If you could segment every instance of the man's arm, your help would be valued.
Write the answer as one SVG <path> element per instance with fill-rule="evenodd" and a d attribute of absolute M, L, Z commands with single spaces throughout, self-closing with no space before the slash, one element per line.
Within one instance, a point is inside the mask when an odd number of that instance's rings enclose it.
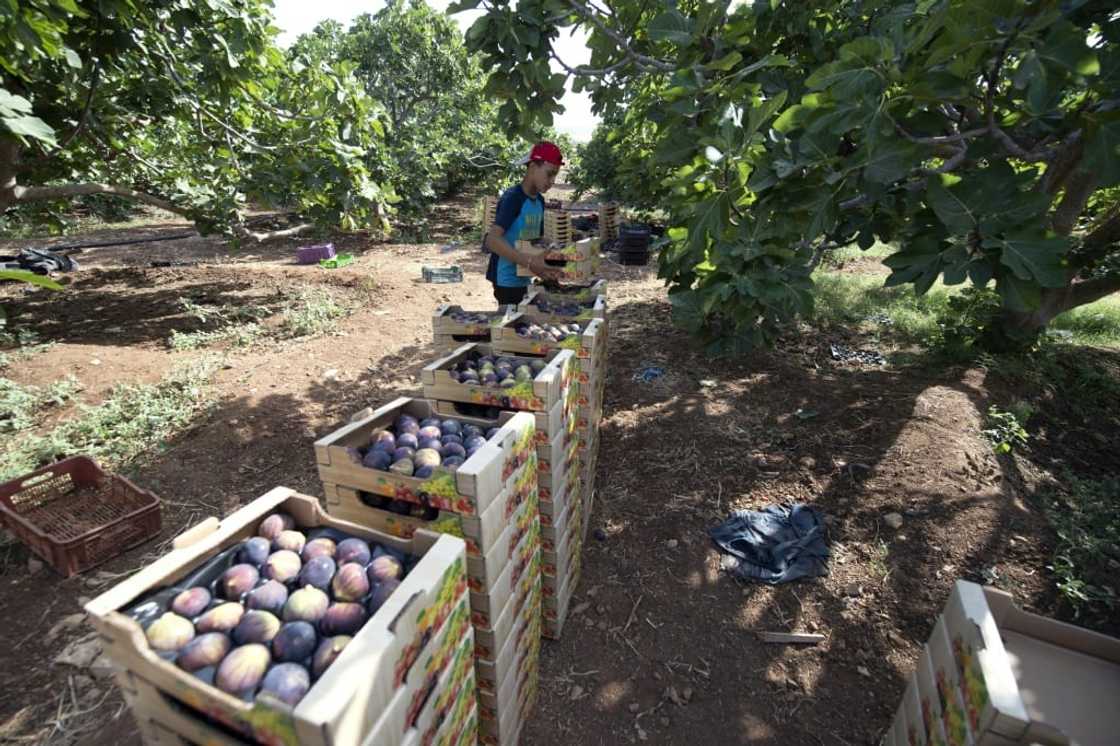
<path fill-rule="evenodd" d="M 549 267 L 542 257 L 531 257 L 521 253 L 505 239 L 505 230 L 499 224 L 493 224 L 486 235 L 486 248 L 501 257 L 517 265 L 528 268 L 535 275 L 547 280 L 556 280 L 560 279 L 559 271 Z"/>

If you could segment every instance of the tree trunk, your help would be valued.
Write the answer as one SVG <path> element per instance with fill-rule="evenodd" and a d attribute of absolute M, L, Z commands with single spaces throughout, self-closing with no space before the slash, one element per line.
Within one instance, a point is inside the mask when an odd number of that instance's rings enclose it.
<path fill-rule="evenodd" d="M 1004 308 L 994 322 L 984 333 L 983 346 L 993 351 L 1023 351 L 1032 347 L 1052 320 L 1068 310 L 1091 303 L 1116 292 L 1120 292 L 1120 273 L 1090 280 L 1073 283 L 1065 288 L 1043 289 L 1039 307 L 1033 311 L 1022 312 Z"/>

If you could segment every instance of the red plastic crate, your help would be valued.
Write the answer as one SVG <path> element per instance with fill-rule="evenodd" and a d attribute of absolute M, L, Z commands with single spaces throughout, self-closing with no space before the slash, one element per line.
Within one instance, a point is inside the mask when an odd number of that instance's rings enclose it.
<path fill-rule="evenodd" d="M 140 489 L 123 477 L 105 472 L 90 458 L 76 455 L 0 485 L 0 517 L 5 527 L 60 574 L 69 577 L 95 566 L 159 534 L 161 527 L 160 500 L 153 492 Z"/>

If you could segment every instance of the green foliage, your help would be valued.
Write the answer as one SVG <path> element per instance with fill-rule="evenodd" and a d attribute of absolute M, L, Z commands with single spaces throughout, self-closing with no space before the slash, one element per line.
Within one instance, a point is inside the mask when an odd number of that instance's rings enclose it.
<path fill-rule="evenodd" d="M 0 455 L 0 481 L 8 480 L 59 458 L 80 453 L 94 458 L 107 468 L 116 469 L 138 457 L 186 426 L 207 400 L 207 384 L 217 365 L 213 360 L 194 361 L 155 384 L 118 386 L 103 403 L 90 407 L 81 406 L 77 415 L 65 420 L 41 435 L 24 435 L 9 439 Z"/>
<path fill-rule="evenodd" d="M 833 325 L 848 328 L 871 326 L 881 335 L 889 335 L 903 342 L 927 344 L 937 336 L 938 321 L 954 298 L 954 294 L 941 285 L 922 296 L 915 295 L 909 288 L 883 287 L 881 277 L 819 271 L 813 275 L 814 289 L 814 307 L 810 317 L 819 326 Z"/>
<path fill-rule="evenodd" d="M 54 382 L 47 387 L 23 386 L 9 379 L 0 377 L 0 433 L 10 433 L 28 429 L 36 425 L 38 412 L 52 406 L 63 406 L 79 388 L 78 382 L 72 377 Z"/>
<path fill-rule="evenodd" d="M 1021 405 L 1013 411 L 1004 411 L 993 405 L 989 407 L 986 419 L 986 427 L 982 432 L 983 436 L 992 444 L 994 451 L 998 454 L 1008 454 L 1015 448 L 1024 446 L 1028 443 L 1029 436 L 1023 425 L 1032 413 L 1028 405 Z"/>
<path fill-rule="evenodd" d="M 669 286 L 676 319 L 719 353 L 770 341 L 792 317 L 812 311 L 814 287 L 808 271 L 819 251 L 835 246 L 891 244 L 888 285 L 910 285 L 923 295 L 940 279 L 946 285 L 994 286 L 1001 299 L 1000 326 L 1017 325 L 1027 343 L 1056 314 L 1120 288 L 1120 273 L 1107 268 L 1117 251 L 1111 232 L 1120 224 L 1113 190 L 1120 182 L 1120 122 L 1112 104 L 1120 79 L 1120 19 L 1107 2 L 1031 3 L 1021 0 L 886 0 L 870 3 L 689 3 L 671 8 L 623 0 L 608 11 L 579 0 L 523 0 L 515 6 L 483 3 L 488 12 L 467 32 L 468 47 L 484 55 L 491 73 L 487 90 L 503 99 L 507 119 L 522 130 L 551 121 L 565 77 L 548 71 L 557 35 L 576 25 L 589 32 L 590 64 L 571 73 L 610 123 L 595 148 L 611 145 L 600 175 L 583 168 L 581 184 L 603 186 L 630 170 L 621 187 L 655 192 L 671 218 L 670 245 L 660 255 L 660 273 Z M 1102 281 L 1067 294 L 1069 284 L 1092 277 Z"/>
<path fill-rule="evenodd" d="M 319 288 L 302 290 L 283 311 L 281 326 L 290 337 L 305 337 L 322 335 L 333 332 L 336 320 L 345 316 L 349 309 L 332 292 Z"/>
<path fill-rule="evenodd" d="M 960 293 L 950 296 L 944 309 L 937 315 L 937 332 L 930 337 L 930 345 L 957 360 L 969 360 L 981 350 L 985 333 L 1000 315 L 1002 308 L 1000 297 L 994 290 L 987 288 L 966 287 Z"/>
<path fill-rule="evenodd" d="M 1079 478 L 1068 474 L 1062 479 L 1064 490 L 1051 490 L 1041 495 L 1045 512 L 1056 533 L 1057 539 L 1050 569 L 1055 577 L 1057 588 L 1079 617 L 1112 618 L 1120 602 L 1116 580 L 1120 562 L 1120 512 L 1115 508 L 1120 502 L 1120 481 L 1114 478 L 1098 481 Z"/>
<path fill-rule="evenodd" d="M 188 332 L 173 330 L 167 344 L 176 351 L 191 350 L 221 345 L 232 348 L 248 347 L 271 338 L 298 338 L 316 336 L 333 332 L 335 320 L 345 316 L 353 309 L 330 291 L 320 288 L 311 288 L 302 290 L 272 306 L 256 304 L 223 305 L 203 305 L 181 297 L 180 304 L 187 313 L 203 325 L 204 329 Z M 278 324 L 268 325 L 261 323 L 266 319 L 279 313 Z"/>

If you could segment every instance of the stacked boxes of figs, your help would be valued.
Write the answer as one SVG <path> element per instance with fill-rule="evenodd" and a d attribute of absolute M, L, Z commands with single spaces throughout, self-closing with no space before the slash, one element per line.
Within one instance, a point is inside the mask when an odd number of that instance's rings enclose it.
<path fill-rule="evenodd" d="M 466 311 L 460 305 L 444 304 L 438 307 L 433 317 L 433 336 L 435 349 L 442 353 L 452 352 L 465 343 L 474 342 L 489 344 L 491 340 L 490 328 L 507 317 L 506 310 L 492 311 Z"/>
<path fill-rule="evenodd" d="M 1117 743 L 1120 724 L 1120 640 L 1019 610 L 1008 593 L 959 580 L 920 655 L 892 725 L 881 741 L 887 746 L 998 746 L 1014 744 L 1043 744 L 1059 746 Z"/>
<path fill-rule="evenodd" d="M 537 412 L 496 412 L 492 418 L 462 415 L 450 401 L 401 398 L 376 410 L 360 412 L 350 423 L 315 444 L 329 514 L 395 535 L 408 536 L 431 530 L 461 536 L 465 541 L 470 614 L 474 638 L 474 669 L 478 684 L 479 736 L 484 743 L 514 743 L 526 713 L 534 703 L 540 640 L 540 532 L 537 485 L 538 453 Z M 554 381 L 547 395 L 558 401 L 563 359 L 553 366 L 542 366 L 538 378 L 543 387 Z M 441 385 L 432 386 L 431 366 L 424 371 L 425 393 L 459 394 L 448 390 L 453 381 L 445 370 L 437 379 Z M 481 346 L 467 344 L 462 349 L 469 352 Z"/>
<path fill-rule="evenodd" d="M 107 657 L 117 665 L 116 677 L 146 744 L 243 744 L 248 743 L 382 746 L 473 743 L 479 722 L 473 653 L 476 642 L 470 622 L 466 545 L 461 538 L 420 531 L 404 539 L 323 513 L 318 499 L 278 487 L 220 521 L 211 517 L 178 537 L 167 554 L 86 605 Z"/>
<path fill-rule="evenodd" d="M 571 388 L 574 436 L 571 445 L 565 451 L 571 470 L 562 483 L 554 473 L 550 500 L 541 502 L 544 543 L 543 565 L 544 577 L 544 630 L 546 636 L 556 638 L 560 636 L 580 574 L 583 541 L 591 507 L 591 487 L 588 468 L 593 469 L 597 453 L 597 434 L 601 410 L 607 339 L 607 319 L 603 318 L 555 323 L 544 319 L 554 318 L 553 307 L 546 305 L 542 314 L 538 316 L 544 296 L 537 292 L 524 310 L 512 315 L 504 322 L 492 328 L 493 347 L 502 355 L 547 355 L 572 354 L 574 369 Z"/>

